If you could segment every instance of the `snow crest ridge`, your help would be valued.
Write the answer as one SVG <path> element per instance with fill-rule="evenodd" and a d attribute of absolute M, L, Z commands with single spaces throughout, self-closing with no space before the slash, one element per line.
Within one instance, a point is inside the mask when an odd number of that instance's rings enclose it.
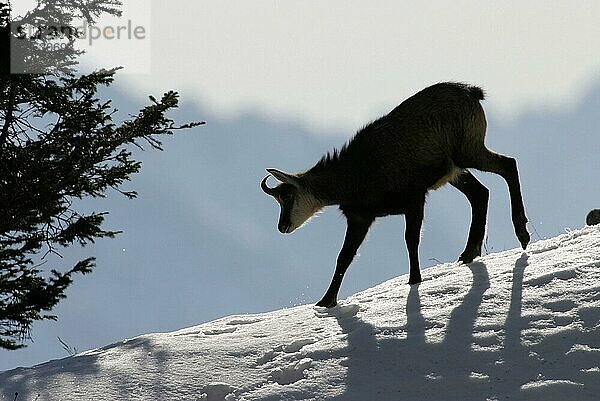
<path fill-rule="evenodd" d="M 39 400 L 205 400 L 209 401 L 258 400 L 489 400 L 598 400 L 600 392 L 600 226 L 591 226 L 531 244 L 527 251 L 516 249 L 481 257 L 471 264 L 446 263 L 424 270 L 422 284 L 408 286 L 404 275 L 351 296 L 335 308 L 327 309 L 307 305 L 261 314 L 233 316 L 175 332 L 146 335 L 29 368 L 20 368 L 0 373 L 0 400 L 12 401 L 18 391 L 18 401 Z"/>

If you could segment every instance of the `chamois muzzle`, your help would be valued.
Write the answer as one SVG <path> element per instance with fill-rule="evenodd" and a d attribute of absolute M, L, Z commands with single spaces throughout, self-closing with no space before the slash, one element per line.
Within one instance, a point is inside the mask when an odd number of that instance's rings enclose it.
<path fill-rule="evenodd" d="M 273 196 L 275 196 L 275 189 L 273 188 L 268 187 L 266 182 L 270 176 L 267 176 L 262 180 L 261 185 L 261 189 L 267 194 Z"/>

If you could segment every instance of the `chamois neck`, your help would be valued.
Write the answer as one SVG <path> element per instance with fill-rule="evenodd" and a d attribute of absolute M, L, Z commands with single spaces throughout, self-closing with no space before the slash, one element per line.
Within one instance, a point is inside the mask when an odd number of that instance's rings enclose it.
<path fill-rule="evenodd" d="M 344 179 L 347 175 L 339 171 L 335 171 L 339 169 L 332 167 L 324 171 L 315 171 L 309 170 L 301 175 L 302 180 L 305 187 L 313 196 L 321 202 L 323 206 L 337 205 L 343 202 L 343 195 L 348 193 L 348 184 Z"/>

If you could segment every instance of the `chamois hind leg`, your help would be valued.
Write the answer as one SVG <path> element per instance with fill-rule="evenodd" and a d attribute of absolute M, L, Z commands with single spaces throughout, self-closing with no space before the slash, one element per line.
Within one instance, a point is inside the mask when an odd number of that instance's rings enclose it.
<path fill-rule="evenodd" d="M 334 307 L 337 303 L 337 296 L 345 273 L 352 261 L 359 247 L 363 241 L 374 219 L 373 217 L 360 216 L 344 211 L 347 219 L 347 229 L 343 245 L 337 259 L 335 272 L 330 285 L 324 297 L 315 305 L 325 307 Z"/>
<path fill-rule="evenodd" d="M 485 228 L 486 224 L 489 195 L 489 190 L 474 177 L 469 171 L 466 171 L 454 181 L 450 183 L 465 195 L 470 202 L 472 214 L 471 221 L 467 243 L 465 249 L 458 259 L 465 264 L 472 262 L 474 258 L 481 255 L 481 250 L 485 234 Z"/>
<path fill-rule="evenodd" d="M 511 203 L 512 219 L 515 233 L 524 250 L 531 239 L 526 227 L 527 219 L 525 213 L 521 192 L 516 160 L 513 158 L 498 154 L 484 147 L 476 152 L 476 154 L 473 158 L 472 167 L 484 171 L 498 174 L 504 178 L 508 185 Z"/>

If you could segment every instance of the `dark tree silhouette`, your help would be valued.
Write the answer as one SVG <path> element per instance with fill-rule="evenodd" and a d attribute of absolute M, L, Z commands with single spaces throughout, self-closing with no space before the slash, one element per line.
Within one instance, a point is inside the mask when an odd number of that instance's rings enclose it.
<path fill-rule="evenodd" d="M 72 46 L 78 34 L 72 26 L 74 18 L 84 17 L 90 24 L 102 13 L 119 15 L 119 0 L 82 0 L 75 2 L 41 1 L 35 9 L 19 19 L 11 18 L 10 3 L 0 3 L 0 348 L 19 349 L 30 336 L 32 322 L 56 318 L 50 311 L 65 295 L 65 291 L 76 275 L 89 273 L 95 265 L 93 257 L 82 260 L 71 267 L 49 266 L 45 255 L 76 243 L 84 245 L 104 237 L 113 238 L 118 232 L 102 230 L 105 212 L 82 213 L 74 204 L 76 199 L 104 197 L 111 188 L 130 198 L 135 198 L 136 192 L 122 190 L 122 184 L 140 170 L 141 163 L 132 158 L 131 147 L 146 144 L 152 148 L 162 150 L 159 138 L 176 130 L 194 127 L 203 122 L 178 125 L 165 114 L 178 106 L 178 94 L 169 90 L 160 99 L 150 98 L 151 103 L 128 120 L 118 123 L 112 120 L 116 111 L 109 100 L 100 100 L 97 89 L 111 85 L 117 69 L 103 70 L 87 75 L 77 75 L 74 69 L 80 52 Z M 63 43 L 53 51 L 39 51 L 49 43 Z M 25 37 L 17 28 L 27 24 L 30 29 Z M 61 27 L 52 31 L 48 27 Z"/>

